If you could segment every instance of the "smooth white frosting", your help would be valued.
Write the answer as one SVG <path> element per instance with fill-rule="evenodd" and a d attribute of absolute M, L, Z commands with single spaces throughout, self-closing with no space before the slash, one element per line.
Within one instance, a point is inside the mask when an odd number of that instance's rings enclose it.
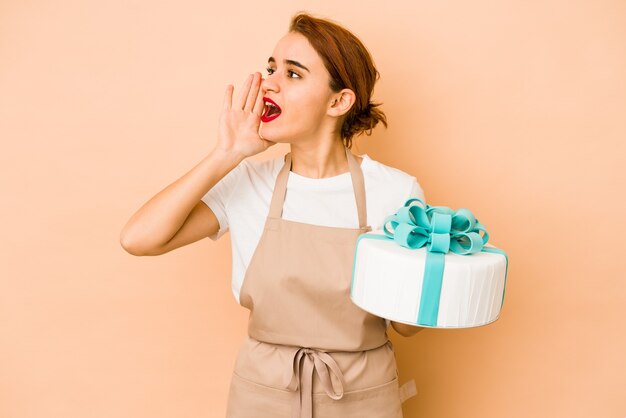
<path fill-rule="evenodd" d="M 418 314 L 427 252 L 425 248 L 409 249 L 390 241 L 361 238 L 356 249 L 351 296 L 353 302 L 365 310 L 376 315 L 391 320 L 416 325 Z M 445 255 L 445 260 L 437 324 L 436 328 L 456 328 L 482 326 L 494 321 L 498 318 L 502 304 L 506 270 L 506 260 L 503 255 L 489 252 L 481 252 L 470 255 L 461 255 L 450 252 Z M 381 230 L 370 233 L 383 234 Z M 495 247 L 488 242 L 485 247 Z"/>

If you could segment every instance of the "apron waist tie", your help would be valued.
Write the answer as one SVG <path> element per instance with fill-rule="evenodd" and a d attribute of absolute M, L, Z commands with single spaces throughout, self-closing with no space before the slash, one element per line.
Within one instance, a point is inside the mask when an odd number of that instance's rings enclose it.
<path fill-rule="evenodd" d="M 335 360 L 328 353 L 310 348 L 302 347 L 294 354 L 293 369 L 293 374 L 288 389 L 295 392 L 292 418 L 312 418 L 313 370 L 315 370 L 325 391 L 330 398 L 337 400 L 343 398 L 343 392 L 344 376 Z M 336 391 L 330 376 L 329 370 L 339 379 L 339 387 Z"/>

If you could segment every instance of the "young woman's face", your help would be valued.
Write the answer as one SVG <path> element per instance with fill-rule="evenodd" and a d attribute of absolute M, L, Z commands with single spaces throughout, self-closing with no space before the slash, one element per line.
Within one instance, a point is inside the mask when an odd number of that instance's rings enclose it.
<path fill-rule="evenodd" d="M 280 108 L 280 112 L 276 117 L 277 109 L 268 110 L 267 102 L 263 115 L 260 133 L 263 138 L 275 142 L 296 142 L 314 140 L 328 131 L 333 131 L 338 123 L 337 118 L 327 113 L 335 95 L 330 88 L 330 76 L 321 58 L 303 35 L 291 31 L 279 41 L 268 61 L 268 74 L 262 84 L 264 100 L 270 99 Z"/>

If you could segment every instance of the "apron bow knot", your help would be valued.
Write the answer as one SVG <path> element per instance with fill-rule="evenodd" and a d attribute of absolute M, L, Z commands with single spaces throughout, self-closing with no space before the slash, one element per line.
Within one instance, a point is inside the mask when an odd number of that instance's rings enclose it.
<path fill-rule="evenodd" d="M 343 398 L 343 392 L 344 376 L 335 360 L 329 354 L 325 352 L 306 347 L 302 347 L 294 354 L 293 369 L 293 374 L 288 389 L 295 392 L 294 400 L 293 417 L 298 418 L 304 417 L 308 418 L 312 417 L 312 402 L 313 386 L 312 382 L 313 372 L 315 370 L 326 393 L 332 399 L 337 400 Z M 331 372 L 339 379 L 338 388 L 336 389 L 329 372 Z"/>

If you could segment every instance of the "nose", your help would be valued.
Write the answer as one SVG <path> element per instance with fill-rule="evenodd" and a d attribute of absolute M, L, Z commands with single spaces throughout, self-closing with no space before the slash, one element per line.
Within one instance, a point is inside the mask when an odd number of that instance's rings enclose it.
<path fill-rule="evenodd" d="M 273 75 L 267 75 L 266 78 L 262 78 L 261 89 L 265 92 L 270 91 L 274 92 L 278 92 L 279 91 L 279 87 L 276 81 L 272 76 Z"/>

